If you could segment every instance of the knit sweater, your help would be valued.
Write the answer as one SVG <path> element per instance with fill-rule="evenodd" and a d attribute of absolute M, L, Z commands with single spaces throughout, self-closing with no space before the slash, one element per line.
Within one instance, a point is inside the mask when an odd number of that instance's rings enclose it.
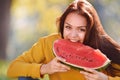
<path fill-rule="evenodd" d="M 16 78 L 17 77 L 28 77 L 37 78 L 41 78 L 44 76 L 41 76 L 40 71 L 41 68 L 40 68 L 42 64 L 45 64 L 51 61 L 55 56 L 54 56 L 52 48 L 53 44 L 54 41 L 61 38 L 59 34 L 51 34 L 53 35 L 46 36 L 39 39 L 29 50 L 24 52 L 14 60 L 11 63 L 8 69 L 7 76 L 8 74 L 8 77 Z M 75 70 L 71 68 L 72 69 L 66 72 L 59 72 L 52 74 L 49 75 L 50 80 L 85 80 L 85 79 L 84 75 L 79 72 L 81 71 Z M 120 80 L 120 77 L 110 77 L 109 75 L 109 80 Z"/>

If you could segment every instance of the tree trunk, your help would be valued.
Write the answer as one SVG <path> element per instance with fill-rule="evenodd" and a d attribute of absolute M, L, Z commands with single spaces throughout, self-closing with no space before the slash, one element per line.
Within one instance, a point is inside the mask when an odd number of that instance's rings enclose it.
<path fill-rule="evenodd" d="M 5 60 L 6 58 L 6 47 L 8 38 L 8 34 L 10 23 L 9 25 L 10 15 L 10 8 L 11 0 L 0 0 L 0 59 Z"/>

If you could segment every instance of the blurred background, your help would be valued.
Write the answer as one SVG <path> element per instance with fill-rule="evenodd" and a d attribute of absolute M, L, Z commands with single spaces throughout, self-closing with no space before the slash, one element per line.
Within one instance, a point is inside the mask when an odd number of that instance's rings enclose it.
<path fill-rule="evenodd" d="M 0 80 L 18 80 L 16 79 L 11 79 L 6 76 L 6 73 L 8 66 L 13 59 L 14 59 L 23 52 L 27 50 L 41 37 L 52 33 L 57 32 L 56 24 L 56 20 L 62 13 L 69 4 L 69 3 L 73 1 L 74 0 L 0 0 Z M 98 12 L 99 15 L 102 23 L 106 32 L 115 40 L 120 44 L 120 8 L 119 3 L 120 5 L 120 0 L 87 0 L 89 1 L 93 4 Z M 45 78 L 45 80 L 48 80 L 48 78 Z"/>

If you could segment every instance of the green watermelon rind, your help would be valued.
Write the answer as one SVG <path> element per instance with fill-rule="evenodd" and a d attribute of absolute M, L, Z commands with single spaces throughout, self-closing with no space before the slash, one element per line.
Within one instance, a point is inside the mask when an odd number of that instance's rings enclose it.
<path fill-rule="evenodd" d="M 84 70 L 84 68 L 88 68 L 90 67 L 86 67 L 78 66 L 74 64 L 68 63 L 70 62 L 60 61 L 61 63 L 71 67 L 72 68 L 78 70 Z M 100 71 L 104 70 L 108 67 L 111 62 L 107 57 L 107 61 L 104 63 L 105 64 L 101 66 L 96 68 L 91 68 L 89 69 L 94 69 L 98 71 Z M 62 60 L 62 58 L 58 56 L 54 53 L 54 55 L 57 57 L 61 58 Z M 54 52 L 54 50 L 52 51 Z"/>
<path fill-rule="evenodd" d="M 91 68 L 89 69 L 94 69 L 100 71 L 106 69 L 111 62 L 106 56 L 107 55 L 101 54 L 102 55 L 107 59 L 105 63 L 101 66 L 95 68 Z M 84 68 L 90 68 L 88 67 L 78 66 L 74 64 L 72 64 L 68 62 L 64 61 L 60 61 L 60 62 L 73 68 L 79 70 L 84 70 Z M 57 56 L 57 55 L 54 50 L 54 47 L 53 49 L 53 54 L 57 57 L 61 58 L 62 60 L 62 57 Z M 54 46 L 54 43 L 53 44 Z"/>
<path fill-rule="evenodd" d="M 61 63 L 71 67 L 72 68 L 76 70 L 84 70 L 85 66 L 84 68 L 77 67 L 70 64 L 68 64 L 64 62 L 61 61 Z M 103 71 L 109 66 L 110 62 L 104 66 L 97 69 L 94 69 L 98 71 Z M 91 67 L 90 69 L 92 69 Z"/>

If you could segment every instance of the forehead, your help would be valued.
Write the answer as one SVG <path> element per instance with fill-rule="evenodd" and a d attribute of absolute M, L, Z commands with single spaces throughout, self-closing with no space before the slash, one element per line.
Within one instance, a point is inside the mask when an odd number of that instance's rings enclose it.
<path fill-rule="evenodd" d="M 87 20 L 84 16 L 74 12 L 75 13 L 69 13 L 66 18 L 65 21 L 65 23 L 68 23 L 74 26 L 87 26 Z"/>

